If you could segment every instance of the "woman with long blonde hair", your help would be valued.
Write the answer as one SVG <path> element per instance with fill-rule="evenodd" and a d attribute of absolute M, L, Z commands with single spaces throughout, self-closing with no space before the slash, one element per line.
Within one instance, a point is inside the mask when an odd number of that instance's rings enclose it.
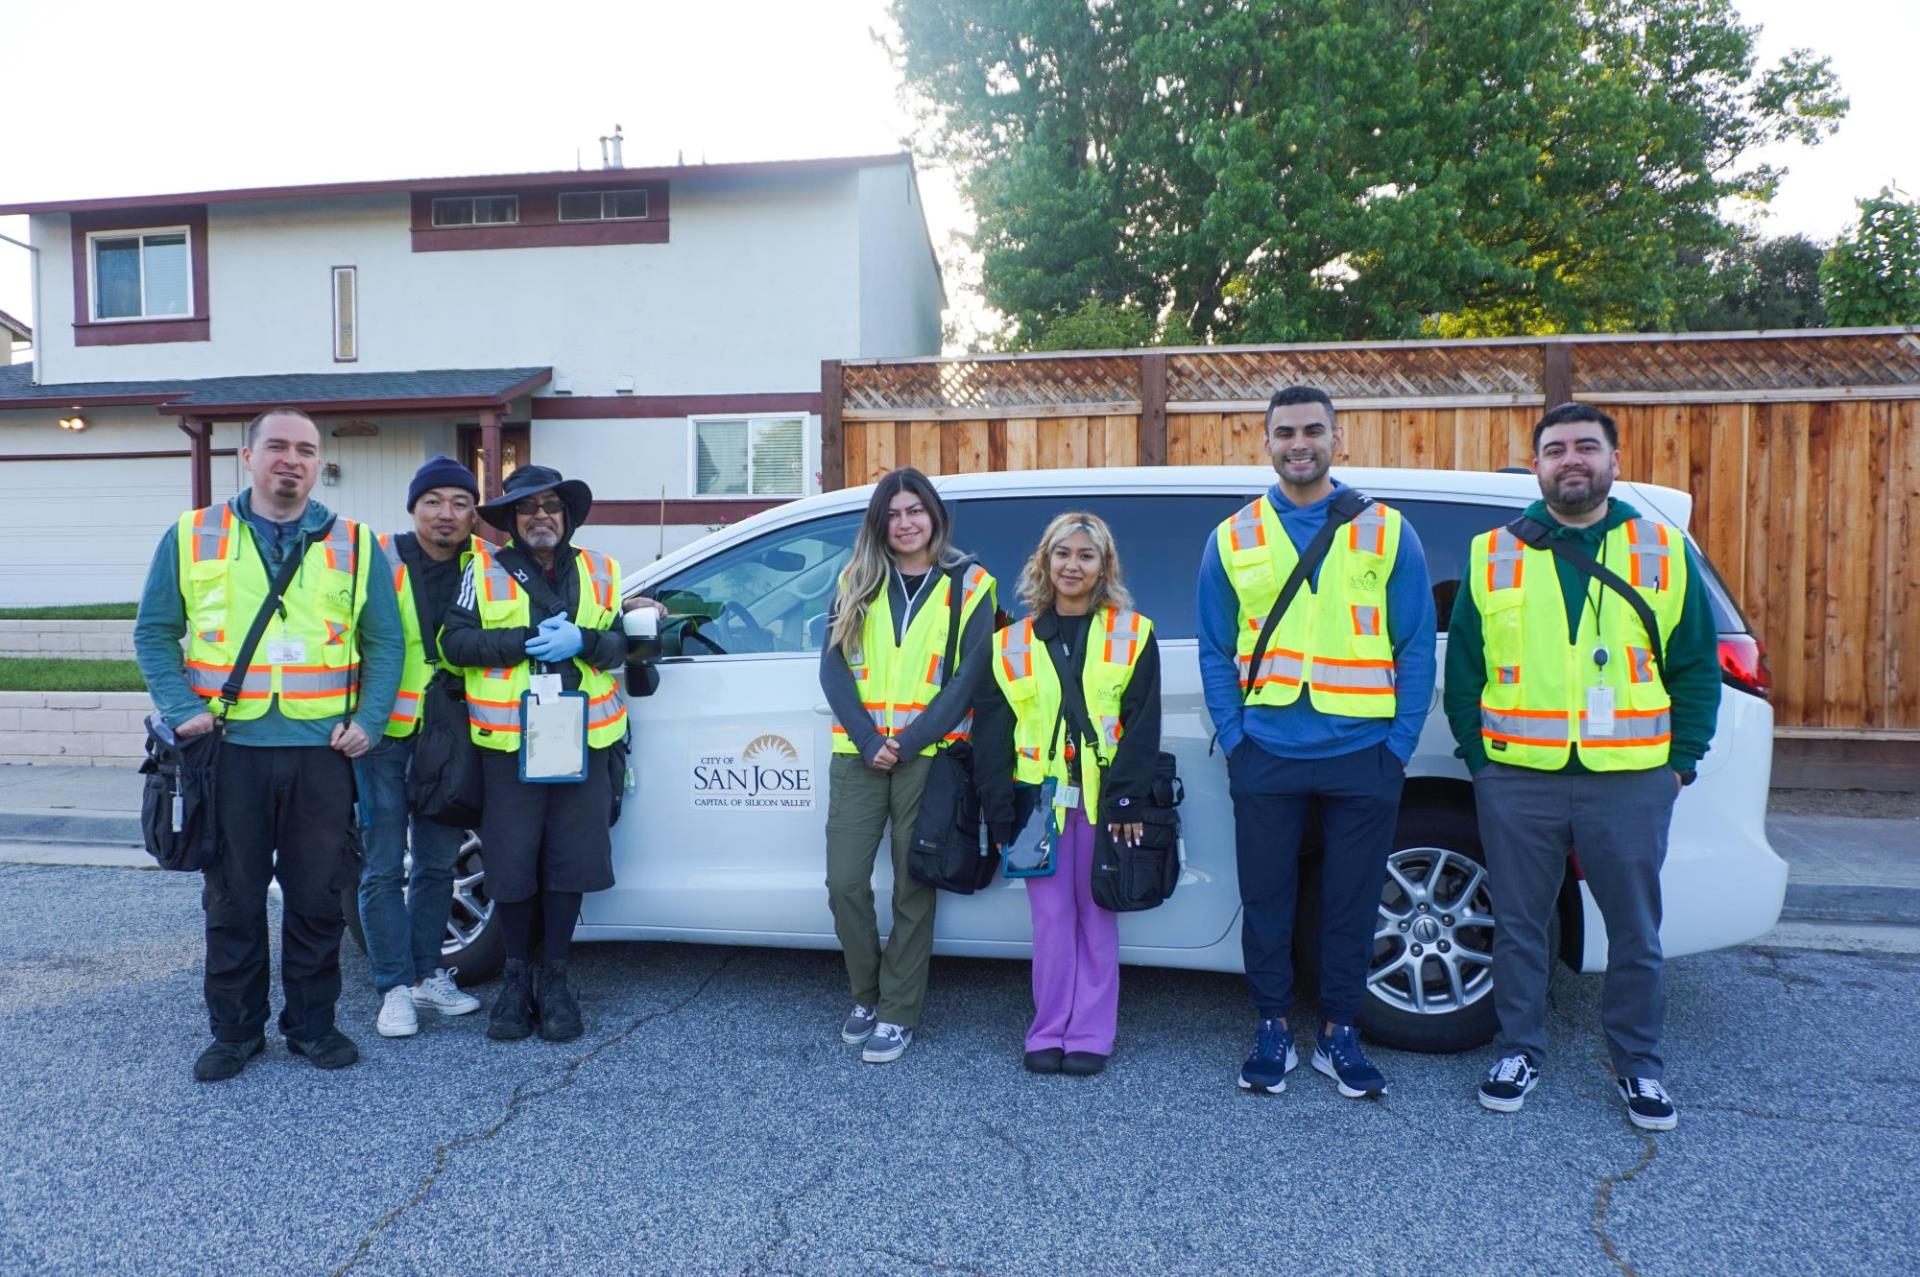
<path fill-rule="evenodd" d="M 972 705 L 984 675 L 996 606 L 993 577 L 952 546 L 948 511 L 927 477 L 914 468 L 891 471 L 876 484 L 839 586 L 820 665 L 820 681 L 833 713 L 826 856 L 829 902 L 848 971 L 853 1006 L 840 1029 L 845 1043 L 862 1046 L 867 1063 L 890 1063 L 906 1051 L 922 1012 L 933 939 L 936 890 L 911 879 L 907 859 L 921 799 L 935 754 L 970 736 Z M 879 841 L 892 824 L 892 928 L 882 951 L 871 879 Z M 951 662 L 946 658 L 957 610 L 959 629 Z"/>
<path fill-rule="evenodd" d="M 1018 592 L 1030 615 L 995 635 L 991 680 L 981 692 L 975 743 L 976 766 L 990 838 L 996 848 L 1006 846 L 1029 805 L 1051 794 L 1053 873 L 1025 879 L 1033 925 L 1033 993 L 1036 1010 L 1025 1039 L 1025 1066 L 1036 1073 L 1099 1073 L 1113 1050 L 1118 1002 L 1118 917 L 1093 901 L 1092 872 L 1098 836 L 1138 844 L 1143 832 L 1137 811 L 1149 800 L 1160 743 L 1159 663 L 1152 622 L 1133 609 L 1110 528 L 1097 515 L 1072 511 L 1051 521 L 1023 572 Z"/>

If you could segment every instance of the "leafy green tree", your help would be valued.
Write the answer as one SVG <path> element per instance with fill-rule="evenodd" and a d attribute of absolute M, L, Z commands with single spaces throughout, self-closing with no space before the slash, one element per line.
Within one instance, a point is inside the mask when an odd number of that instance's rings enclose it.
<path fill-rule="evenodd" d="M 1853 230 L 1839 237 L 1820 266 L 1820 284 L 1830 321 L 1837 326 L 1920 325 L 1920 205 L 1889 185 L 1873 198 L 1857 201 L 1861 216 Z"/>
<path fill-rule="evenodd" d="M 1705 256 L 1733 238 L 1717 209 L 1729 197 L 1769 199 L 1779 173 L 1741 160 L 1762 142 L 1825 137 L 1846 109 L 1826 61 L 1800 50 L 1763 71 L 1729 0 L 893 0 L 899 66 L 922 107 L 921 147 L 956 167 L 975 206 L 986 301 L 1008 317 L 1010 345 L 1029 348 L 1091 301 L 1153 318 L 1156 337 L 1170 324 L 1204 341 L 1396 337 L 1427 331 L 1493 332 L 1624 329 L 1670 323 L 1706 279 Z"/>
<path fill-rule="evenodd" d="M 1706 258 L 1708 272 L 1701 294 L 1685 303 L 1675 325 L 1681 331 L 1714 331 L 1818 328 L 1827 322 L 1820 286 L 1820 267 L 1826 248 L 1804 235 L 1763 238 L 1745 234 L 1727 248 Z"/>

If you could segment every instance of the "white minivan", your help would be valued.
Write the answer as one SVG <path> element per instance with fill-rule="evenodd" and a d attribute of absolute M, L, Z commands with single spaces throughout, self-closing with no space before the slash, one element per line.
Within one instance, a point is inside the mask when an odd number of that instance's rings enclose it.
<path fill-rule="evenodd" d="M 579 939 L 665 940 L 819 948 L 836 946 L 823 880 L 830 715 L 816 675 L 829 605 L 871 490 L 863 487 L 803 498 L 714 533 L 627 576 L 623 591 L 657 598 L 670 608 L 652 694 L 631 699 L 633 785 L 613 834 L 615 887 L 585 898 Z M 1218 523 L 1274 481 L 1263 467 L 1171 467 L 975 474 L 934 479 L 951 510 L 956 545 L 979 558 L 1001 583 L 1000 607 L 1017 613 L 1012 582 L 1049 518 L 1069 508 L 1095 511 L 1115 530 L 1128 584 L 1161 638 L 1165 748 L 1177 756 L 1185 788 L 1180 886 L 1164 906 L 1120 918 L 1123 962 L 1235 973 L 1242 965 L 1232 812 L 1225 769 L 1203 701 L 1195 640 L 1195 580 L 1203 544 Z M 1475 827 L 1473 791 L 1440 711 L 1438 693 L 1410 767 L 1395 845 L 1384 880 L 1363 1028 L 1380 1043 L 1413 1050 L 1458 1050 L 1485 1043 L 1496 1031 L 1491 992 L 1492 891 Z M 1662 941 L 1668 957 L 1734 945 L 1768 932 L 1781 911 L 1788 872 L 1764 834 L 1773 733 L 1763 652 L 1711 567 L 1704 574 L 1718 623 L 1725 689 L 1713 747 L 1677 804 L 1665 872 Z M 1340 467 L 1336 477 L 1400 509 L 1417 529 L 1428 558 L 1439 618 L 1446 625 L 1471 537 L 1510 520 L 1539 493 L 1529 474 Z M 1029 954 L 1030 921 L 1021 881 L 1000 880 L 974 896 L 943 895 L 936 925 L 936 953 L 1021 959 Z M 485 894 L 483 847 L 474 839 L 463 857 L 445 952 L 465 983 L 490 978 L 503 958 Z M 1602 971 L 1607 957 L 1604 925 L 1573 857 L 1557 920 L 1559 953 L 1577 971 Z M 1692 500 L 1679 490 L 1621 481 L 1614 492 L 1651 516 L 1685 528 Z M 1313 861 L 1304 868 L 1297 946 L 1302 991 L 1314 990 Z M 879 897 L 885 927 L 887 856 L 881 853 Z"/>

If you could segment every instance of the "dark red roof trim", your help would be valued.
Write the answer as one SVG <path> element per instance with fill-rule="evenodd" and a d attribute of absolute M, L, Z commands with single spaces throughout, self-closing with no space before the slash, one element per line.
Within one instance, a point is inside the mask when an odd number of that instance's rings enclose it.
<path fill-rule="evenodd" d="M 674 418 L 711 414 L 745 414 L 767 412 L 802 412 L 816 414 L 821 410 L 818 391 L 733 394 L 647 396 L 633 395 L 605 396 L 554 396 L 535 399 L 532 403 L 532 417 L 537 420 L 592 420 L 630 418 Z"/>

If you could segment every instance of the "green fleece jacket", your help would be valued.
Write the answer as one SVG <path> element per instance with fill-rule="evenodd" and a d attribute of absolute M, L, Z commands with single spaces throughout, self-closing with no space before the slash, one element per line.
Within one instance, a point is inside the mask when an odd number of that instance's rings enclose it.
<path fill-rule="evenodd" d="M 1717 721 L 1721 687 L 1717 629 L 1699 561 L 1689 546 L 1686 551 L 1689 570 L 1681 615 L 1664 653 L 1666 684 L 1672 703 L 1672 737 L 1669 766 L 1677 772 L 1692 771 L 1708 750 Z M 1489 762 L 1480 733 L 1480 700 L 1486 680 L 1483 627 L 1468 583 L 1463 580 L 1456 595 L 1448 630 L 1443 705 L 1461 757 L 1475 774 Z M 1642 514 L 1626 502 L 1614 497 L 1606 517 L 1588 528 L 1568 528 L 1554 519 L 1544 501 L 1536 501 L 1524 513 L 1553 530 L 1553 535 L 1571 540 L 1597 559 L 1606 532 Z M 1570 643 L 1575 639 L 1589 589 L 1600 589 L 1584 573 L 1556 556 L 1555 563 L 1567 611 Z M 1586 771 L 1576 752 L 1570 755 L 1564 771 Z"/>

